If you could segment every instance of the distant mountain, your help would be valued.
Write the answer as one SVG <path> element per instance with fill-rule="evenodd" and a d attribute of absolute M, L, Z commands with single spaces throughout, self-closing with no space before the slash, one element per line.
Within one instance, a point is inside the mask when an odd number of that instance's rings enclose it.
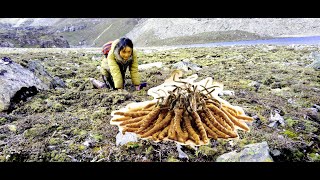
<path fill-rule="evenodd" d="M 49 36 L 62 38 L 67 41 L 70 47 L 100 47 L 107 41 L 112 40 L 125 35 L 134 28 L 139 19 L 129 18 L 0 18 L 0 46 L 15 47 L 30 47 L 35 46 L 33 43 L 29 44 L 20 44 L 21 41 L 29 42 L 30 41 L 25 39 L 35 38 L 37 36 L 28 37 L 25 35 L 29 33 L 35 34 L 39 33 L 40 39 L 44 36 L 47 40 Z M 20 40 L 15 40 L 20 35 Z M 39 42 L 38 38 L 36 38 L 35 42 Z M 46 38 L 43 34 L 47 34 Z M 14 33 L 18 31 L 20 33 Z"/>
<path fill-rule="evenodd" d="M 266 39 L 274 37 L 307 36 L 320 35 L 320 18 L 0 18 L 0 46 L 5 47 L 83 47 L 100 47 L 106 42 L 124 36 L 131 38 L 136 46 L 152 46 L 175 45 L 201 43 L 243 40 Z"/>
<path fill-rule="evenodd" d="M 70 46 L 67 40 L 63 38 L 64 37 L 56 33 L 52 32 L 46 27 L 38 26 L 40 27 L 25 26 L 27 27 L 18 27 L 8 26 L 8 27 L 1 29 L 0 30 L 0 47 L 17 47 L 26 48 L 30 47 L 43 48 L 60 47 L 65 48 L 69 48 Z"/>
<path fill-rule="evenodd" d="M 247 40 L 266 39 L 276 37 L 308 36 L 320 35 L 320 18 L 149 18 L 139 22 L 135 28 L 126 35 L 135 40 L 135 43 L 142 46 L 157 45 L 174 45 L 187 44 L 230 41 Z"/>

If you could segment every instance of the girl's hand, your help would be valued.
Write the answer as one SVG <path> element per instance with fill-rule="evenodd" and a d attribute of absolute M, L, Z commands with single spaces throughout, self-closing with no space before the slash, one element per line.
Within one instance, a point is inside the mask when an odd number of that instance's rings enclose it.
<path fill-rule="evenodd" d="M 136 86 L 135 87 L 138 92 L 140 89 L 140 85 L 138 85 Z"/>

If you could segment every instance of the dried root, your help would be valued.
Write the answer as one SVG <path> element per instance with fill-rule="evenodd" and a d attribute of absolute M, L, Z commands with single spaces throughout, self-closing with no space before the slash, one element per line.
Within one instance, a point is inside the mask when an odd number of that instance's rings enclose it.
<path fill-rule="evenodd" d="M 151 139 L 155 141 L 169 140 L 178 142 L 184 144 L 200 145 L 207 144 L 212 137 L 215 141 L 219 138 L 225 139 L 238 137 L 236 130 L 239 129 L 245 131 L 249 131 L 250 130 L 246 122 L 250 122 L 254 119 L 228 104 L 221 103 L 211 95 L 212 87 L 207 88 L 203 85 L 201 92 L 195 85 L 185 82 L 179 81 L 179 83 L 184 85 L 178 86 L 174 85 L 174 89 L 166 94 L 169 96 L 157 98 L 158 102 L 151 102 L 143 107 L 131 108 L 124 112 L 118 111 L 113 114 L 122 116 L 111 121 L 113 122 L 117 122 L 120 127 L 122 127 L 122 133 L 127 132 L 133 132 L 142 138 Z"/>

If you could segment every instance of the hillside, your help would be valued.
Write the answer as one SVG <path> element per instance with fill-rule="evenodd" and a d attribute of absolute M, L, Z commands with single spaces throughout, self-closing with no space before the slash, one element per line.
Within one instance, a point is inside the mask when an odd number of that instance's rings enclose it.
<path fill-rule="evenodd" d="M 109 40 L 124 36 L 137 24 L 138 19 L 130 18 L 9 18 L 0 18 L 0 33 L 4 36 L 13 32 L 19 31 L 21 32 L 25 31 L 28 32 L 35 29 L 45 29 L 47 34 L 52 34 L 59 37 L 62 37 L 67 40 L 71 47 L 99 47 L 103 45 L 107 39 Z M 9 38 L 0 38 L 0 42 L 12 41 Z M 21 47 L 17 41 L 14 47 Z M 35 34 L 41 32 L 37 30 L 35 31 L 31 31 Z M 23 35 L 21 38 L 24 39 Z"/>
<path fill-rule="evenodd" d="M 265 39 L 275 37 L 310 36 L 320 35 L 320 19 L 316 18 L 0 18 L 0 33 L 4 35 L 8 34 L 10 28 L 18 28 L 27 32 L 31 28 L 47 27 L 49 33 L 64 37 L 72 47 L 101 47 L 107 41 L 123 36 L 128 36 L 133 40 L 136 46 L 151 46 L 174 45 L 229 41 L 244 40 Z M 8 41 L 2 38 L 1 41 Z"/>
<path fill-rule="evenodd" d="M 150 18 L 140 22 L 134 29 L 126 35 L 135 40 L 136 44 L 143 46 L 154 45 L 166 45 L 189 44 L 196 43 L 219 42 L 228 41 L 245 40 L 264 39 L 274 37 L 310 36 L 320 35 L 320 19 L 314 18 Z"/>

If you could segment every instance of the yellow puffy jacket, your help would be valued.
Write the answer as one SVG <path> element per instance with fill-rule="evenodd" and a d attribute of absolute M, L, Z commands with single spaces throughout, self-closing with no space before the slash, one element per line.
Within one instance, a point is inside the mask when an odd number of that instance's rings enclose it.
<path fill-rule="evenodd" d="M 138 71 L 138 66 L 137 53 L 135 49 L 133 49 L 133 52 L 131 56 L 127 61 L 123 60 L 120 56 L 119 51 L 116 47 L 116 45 L 119 41 L 119 39 L 115 40 L 114 40 L 111 46 L 111 48 L 107 57 L 108 58 L 103 58 L 102 62 L 101 63 L 101 73 L 107 77 L 111 75 L 113 79 L 115 87 L 116 88 L 123 88 L 124 78 L 123 80 L 127 67 L 129 67 L 132 83 L 135 85 L 140 85 L 140 75 Z M 109 72 L 109 68 L 110 70 L 110 75 Z"/>

